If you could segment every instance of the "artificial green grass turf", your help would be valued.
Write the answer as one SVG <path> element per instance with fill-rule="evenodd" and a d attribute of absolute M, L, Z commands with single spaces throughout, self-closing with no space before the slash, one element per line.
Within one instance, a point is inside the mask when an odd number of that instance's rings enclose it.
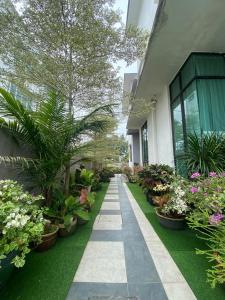
<path fill-rule="evenodd" d="M 6 286 L 0 294 L 0 299 L 5 300 L 65 300 L 69 289 L 85 248 L 90 236 L 95 218 L 99 211 L 107 189 L 108 184 L 103 184 L 103 187 L 101 191 L 97 192 L 96 201 L 91 213 L 91 219 L 87 224 L 79 226 L 75 233 L 68 237 L 58 239 L 56 245 L 48 251 L 41 253 L 33 252 L 28 255 L 25 266 L 21 269 L 15 270 Z"/>
<path fill-rule="evenodd" d="M 196 255 L 195 248 L 204 249 L 206 246 L 203 241 L 196 237 L 195 232 L 187 228 L 187 229 L 180 231 L 175 231 L 164 228 L 159 224 L 154 208 L 146 201 L 146 197 L 141 188 L 136 184 L 128 183 L 128 186 L 134 197 L 144 213 L 155 230 L 166 247 L 195 294 L 198 300 L 212 300 L 216 299 L 221 300 L 225 299 L 225 288 L 222 286 L 218 286 L 214 289 L 212 289 L 207 281 L 206 270 L 211 267 L 205 256 L 200 255 Z"/>

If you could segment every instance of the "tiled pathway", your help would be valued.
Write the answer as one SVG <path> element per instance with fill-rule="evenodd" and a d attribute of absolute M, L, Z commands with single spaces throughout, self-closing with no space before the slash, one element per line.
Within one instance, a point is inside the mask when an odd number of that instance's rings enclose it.
<path fill-rule="evenodd" d="M 95 221 L 92 234 L 88 243 L 66 300 L 104 300 L 108 299 L 153 300 L 196 300 L 196 298 L 164 246 L 151 226 L 136 202 L 126 185 L 121 180 L 119 175 L 111 180 L 110 184 L 99 214 Z"/>

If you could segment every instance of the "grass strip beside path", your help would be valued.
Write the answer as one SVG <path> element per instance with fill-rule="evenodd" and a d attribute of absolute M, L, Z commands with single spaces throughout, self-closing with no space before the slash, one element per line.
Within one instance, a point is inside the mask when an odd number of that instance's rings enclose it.
<path fill-rule="evenodd" d="M 65 300 L 76 270 L 78 266 L 91 233 L 94 221 L 99 211 L 107 189 L 108 184 L 103 184 L 102 189 L 98 192 L 97 192 L 95 204 L 90 215 L 91 219 L 87 224 L 79 226 L 75 233 L 68 237 L 62 238 L 58 238 L 56 245 L 48 251 L 41 253 L 33 252 L 28 255 L 25 266 L 21 269 L 16 269 L 10 278 L 6 286 L 0 294 L 0 299 L 5 300 Z"/>
<path fill-rule="evenodd" d="M 203 249 L 206 247 L 203 241 L 197 238 L 195 232 L 188 228 L 181 231 L 175 231 L 164 228 L 159 224 L 154 208 L 146 201 L 146 197 L 141 188 L 136 184 L 128 183 L 129 188 L 140 207 L 149 221 L 169 252 L 192 289 L 198 300 L 212 300 L 216 299 L 221 300 L 225 299 L 225 288 L 222 286 L 218 286 L 214 289 L 212 289 L 207 281 L 206 270 L 211 267 L 204 255 L 196 255 L 195 250 L 196 248 Z"/>

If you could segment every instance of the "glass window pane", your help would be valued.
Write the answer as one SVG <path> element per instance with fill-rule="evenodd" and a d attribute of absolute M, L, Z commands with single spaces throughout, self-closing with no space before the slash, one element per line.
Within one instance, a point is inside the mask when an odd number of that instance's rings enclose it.
<path fill-rule="evenodd" d="M 203 132 L 218 131 L 225 131 L 225 79 L 211 79 L 205 80 L 198 80 L 197 83 L 199 103 L 199 109 L 200 121 Z"/>
<path fill-rule="evenodd" d="M 204 55 L 195 55 L 194 58 L 196 71 L 196 75 L 201 76 L 225 76 L 225 61 L 223 56 L 219 55 L 206 55 L 202 54 Z"/>
<path fill-rule="evenodd" d="M 175 148 L 175 154 L 177 154 L 184 151 L 184 142 L 183 129 L 182 114 L 181 109 L 180 98 L 179 98 L 173 103 L 172 107 L 173 119 L 174 138 Z"/>
<path fill-rule="evenodd" d="M 183 95 L 184 103 L 185 116 L 186 126 L 186 132 L 187 134 L 194 133 L 200 134 L 200 128 L 199 111 L 197 93 L 196 83 L 195 81 L 184 91 Z"/>
<path fill-rule="evenodd" d="M 180 93 L 180 87 L 179 76 L 177 76 L 171 85 L 171 95 L 173 101 Z"/>
<path fill-rule="evenodd" d="M 147 164 L 148 162 L 148 136 L 147 121 L 143 126 L 141 130 L 142 132 L 142 150 L 143 160 L 143 164 Z"/>
<path fill-rule="evenodd" d="M 185 87 L 195 76 L 195 64 L 194 59 L 192 54 L 190 57 L 183 67 L 181 71 L 182 88 L 186 88 Z"/>

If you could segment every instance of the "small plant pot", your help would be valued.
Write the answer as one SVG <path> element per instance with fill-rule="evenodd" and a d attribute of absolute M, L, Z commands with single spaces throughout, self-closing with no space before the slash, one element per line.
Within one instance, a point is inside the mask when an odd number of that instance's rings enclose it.
<path fill-rule="evenodd" d="M 150 192 L 147 192 L 146 194 L 146 198 L 148 203 L 153 206 L 155 206 L 155 204 L 153 200 L 153 197 Z"/>
<path fill-rule="evenodd" d="M 52 231 L 49 233 L 42 235 L 42 242 L 39 244 L 37 246 L 35 250 L 39 252 L 47 251 L 50 248 L 56 243 L 57 235 L 59 229 L 57 225 L 53 225 L 52 223 L 51 227 Z"/>
<path fill-rule="evenodd" d="M 85 220 L 79 217 L 77 219 L 78 225 L 83 225 L 87 223 L 88 223 L 89 220 Z"/>
<path fill-rule="evenodd" d="M 70 227 L 69 228 L 65 228 L 64 224 L 59 224 L 59 228 L 58 235 L 61 237 L 66 237 L 73 234 L 75 232 L 77 225 L 77 218 L 75 218 L 72 223 Z"/>
<path fill-rule="evenodd" d="M 177 218 L 173 218 L 165 215 L 161 213 L 161 212 L 160 208 L 157 208 L 155 209 L 160 225 L 166 228 L 174 230 L 181 230 L 185 229 L 186 225 L 186 222 L 185 217 Z"/>
<path fill-rule="evenodd" d="M 9 253 L 5 258 L 1 260 L 0 277 L 0 289 L 5 286 L 6 283 L 10 277 L 14 269 L 14 267 L 11 263 L 11 262 L 16 255 L 17 255 L 17 251 L 13 251 Z"/>

